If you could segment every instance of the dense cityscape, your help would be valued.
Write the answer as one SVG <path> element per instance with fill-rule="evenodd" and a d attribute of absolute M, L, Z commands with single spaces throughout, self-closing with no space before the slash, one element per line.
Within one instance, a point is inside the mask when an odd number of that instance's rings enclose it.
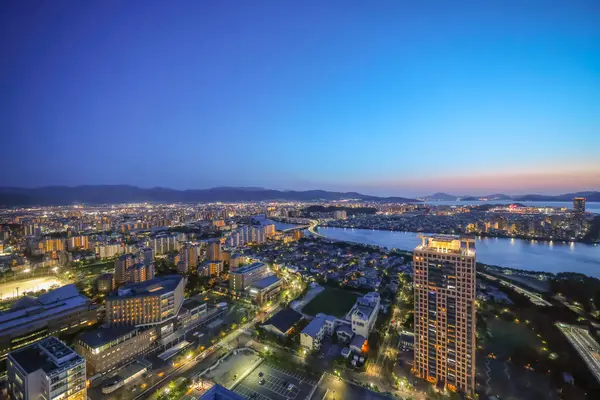
<path fill-rule="evenodd" d="M 598 400 L 600 391 L 600 0 L 451 1 L 364 0 L 142 1 L 0 1 L 0 377 L 0 400 Z"/>
<path fill-rule="evenodd" d="M 0 214 L 1 231 L 0 338 L 5 394 L 15 399 L 38 394 L 51 399 L 215 398 L 219 393 L 241 398 L 431 398 L 437 396 L 485 396 L 541 398 L 573 398 L 598 393 L 599 376 L 597 330 L 600 326 L 600 281 L 580 275 L 552 275 L 477 264 L 474 234 L 507 234 L 544 236 L 537 226 L 559 239 L 578 240 L 586 235 L 596 218 L 585 210 L 585 199 L 575 198 L 571 207 L 477 206 L 449 206 L 421 203 L 397 204 L 350 201 L 313 203 L 285 201 L 194 204 L 157 204 L 83 205 L 4 209 Z M 319 226 L 423 230 L 413 249 L 394 249 L 330 239 L 319 233 Z M 591 298 L 581 297 L 582 284 L 592 289 Z M 513 343 L 512 336 L 522 336 L 533 343 Z"/>

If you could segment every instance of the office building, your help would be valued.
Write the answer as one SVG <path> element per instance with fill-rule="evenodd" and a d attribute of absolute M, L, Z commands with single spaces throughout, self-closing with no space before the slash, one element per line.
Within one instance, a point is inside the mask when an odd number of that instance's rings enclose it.
<path fill-rule="evenodd" d="M 252 283 L 249 289 L 249 295 L 259 306 L 267 302 L 276 297 L 281 290 L 281 281 L 276 275 L 272 275 L 261 279 Z"/>
<path fill-rule="evenodd" d="M 76 339 L 75 350 L 81 355 L 85 357 L 88 377 L 109 372 L 129 362 L 138 356 L 145 353 L 153 346 L 157 339 L 156 328 L 143 329 L 136 327 L 126 326 L 124 327 L 118 327 L 100 328 L 80 334 Z"/>
<path fill-rule="evenodd" d="M 13 351 L 8 356 L 8 369 L 7 374 L 9 399 L 24 400 L 87 400 L 86 381 L 86 372 L 85 359 L 55 337 L 51 336 L 27 347 Z"/>
<path fill-rule="evenodd" d="M 233 271 L 230 271 L 230 290 L 234 292 L 244 292 L 255 282 L 271 274 L 265 263 L 257 262 L 252 264 L 241 267 Z"/>
<path fill-rule="evenodd" d="M 380 295 L 376 292 L 371 292 L 360 298 L 357 301 L 350 313 L 353 333 L 368 338 L 375 324 L 378 314 L 380 303 Z"/>
<path fill-rule="evenodd" d="M 149 326 L 159 324 L 175 317 L 179 311 L 184 299 L 185 278 L 180 275 L 165 275 L 144 282 L 128 284 L 121 287 L 106 298 L 106 304 L 107 322 L 112 326 L 124 326 L 128 325 L 141 326 Z"/>
<path fill-rule="evenodd" d="M 416 375 L 434 384 L 471 395 L 475 389 L 475 374 L 476 328 L 475 324 L 476 260 L 474 239 L 470 239 L 451 236 L 433 236 L 421 235 L 422 243 L 414 249 L 415 338 L 414 349 L 414 370 Z"/>
<path fill-rule="evenodd" d="M 221 244 L 219 240 L 212 240 L 208 242 L 207 249 L 207 259 L 210 261 L 221 261 L 222 259 L 221 248 Z"/>
<path fill-rule="evenodd" d="M 573 198 L 573 214 L 582 216 L 585 212 L 586 206 L 586 199 L 581 197 L 575 197 L 577 198 Z"/>
<path fill-rule="evenodd" d="M 87 297 L 80 295 L 75 285 L 70 284 L 50 291 L 36 298 L 24 297 L 16 301 L 9 310 L 0 312 L 0 360 L 4 359 L 9 351 L 21 348 L 51 335 L 62 333 L 67 334 L 76 332 L 80 329 L 97 322 L 97 308 Z"/>

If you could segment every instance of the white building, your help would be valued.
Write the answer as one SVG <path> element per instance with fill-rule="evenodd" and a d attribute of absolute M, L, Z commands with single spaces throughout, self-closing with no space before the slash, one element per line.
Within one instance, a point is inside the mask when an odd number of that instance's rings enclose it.
<path fill-rule="evenodd" d="M 332 316 L 323 314 L 317 314 L 317 316 L 304 328 L 300 334 L 300 343 L 302 348 L 309 351 L 320 349 L 323 338 L 333 335 L 335 328 L 335 324 L 336 318 Z"/>
<path fill-rule="evenodd" d="M 86 386 L 86 370 L 85 359 L 55 337 L 51 336 L 29 346 L 9 353 L 8 360 L 8 391 L 10 399 L 23 400 L 36 400 L 40 399 L 53 400 L 83 400 L 87 399 Z"/>
<path fill-rule="evenodd" d="M 372 330 L 376 321 L 380 304 L 380 295 L 376 292 L 371 292 L 360 298 L 357 301 L 350 313 L 350 317 L 352 325 L 352 329 L 355 334 L 360 335 L 367 338 Z"/>

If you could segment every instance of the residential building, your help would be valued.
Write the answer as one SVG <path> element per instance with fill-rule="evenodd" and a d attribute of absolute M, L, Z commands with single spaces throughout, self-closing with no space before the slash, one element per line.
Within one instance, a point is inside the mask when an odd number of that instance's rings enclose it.
<path fill-rule="evenodd" d="M 98 247 L 98 252 L 101 259 L 110 258 L 123 253 L 123 248 L 121 244 L 103 244 Z"/>
<path fill-rule="evenodd" d="M 473 394 L 475 389 L 475 362 L 476 340 L 475 312 L 476 282 L 476 256 L 474 239 L 451 236 L 421 235 L 422 243 L 414 249 L 415 338 L 414 347 L 414 370 L 416 375 L 440 386 L 469 395 Z"/>
<path fill-rule="evenodd" d="M 206 260 L 198 265 L 197 270 L 197 274 L 201 276 L 207 276 L 207 277 L 220 275 L 223 271 L 224 267 L 223 266 L 223 261 L 218 261 Z"/>
<path fill-rule="evenodd" d="M 0 360 L 4 359 L 9 351 L 18 349 L 33 343 L 51 335 L 62 333 L 67 334 L 76 332 L 80 329 L 97 322 L 97 308 L 87 297 L 80 295 L 75 285 L 70 284 L 50 291 L 36 298 L 24 297 L 16 301 L 9 310 L 0 312 Z"/>
<path fill-rule="evenodd" d="M 345 219 L 347 218 L 347 214 L 345 210 L 338 210 L 334 211 L 334 218 L 337 219 Z"/>
<path fill-rule="evenodd" d="M 222 261 L 221 246 L 220 240 L 216 239 L 217 240 L 212 240 L 208 242 L 207 249 L 207 260 L 212 261 Z"/>
<path fill-rule="evenodd" d="M 67 248 L 70 252 L 71 251 L 78 249 L 89 249 L 89 241 L 88 236 L 82 235 L 80 236 L 76 236 L 70 237 L 67 241 Z"/>
<path fill-rule="evenodd" d="M 134 326 L 150 326 L 162 323 L 173 318 L 178 314 L 184 299 L 185 278 L 180 275 L 165 275 L 143 282 L 129 284 L 121 287 L 106 298 L 107 323 L 113 326 L 136 325 Z"/>
<path fill-rule="evenodd" d="M 355 334 L 368 338 L 369 335 L 373 328 L 377 318 L 380 304 L 380 295 L 376 292 L 371 292 L 360 298 L 357 301 L 350 313 L 351 318 L 352 330 Z"/>
<path fill-rule="evenodd" d="M 109 372 L 129 362 L 150 349 L 157 339 L 156 328 L 141 329 L 137 327 L 127 326 L 119 327 L 100 328 L 80 334 L 76 340 L 75 345 L 75 351 L 85 357 L 88 377 Z"/>
<path fill-rule="evenodd" d="M 7 374 L 9 399 L 24 400 L 87 400 L 85 359 L 55 337 L 51 336 L 24 348 L 10 352 L 8 356 L 8 369 Z"/>
<path fill-rule="evenodd" d="M 336 318 L 332 316 L 319 313 L 301 332 L 300 335 L 300 343 L 302 348 L 308 351 L 311 351 L 320 349 L 323 338 L 333 335 L 335 328 L 335 324 Z"/>
<path fill-rule="evenodd" d="M 137 263 L 128 268 L 127 273 L 127 283 L 137 283 L 146 281 L 154 278 L 154 265 L 152 264 L 147 265 L 144 263 Z"/>
<path fill-rule="evenodd" d="M 233 271 L 230 271 L 230 290 L 236 292 L 244 292 L 249 288 L 251 284 L 271 274 L 265 263 L 257 262 L 252 264 L 244 266 Z"/>
<path fill-rule="evenodd" d="M 125 254 L 118 257 L 115 261 L 115 284 L 117 287 L 121 285 L 127 281 L 129 276 L 128 273 L 129 268 L 134 265 L 134 258 L 132 254 Z"/>
<path fill-rule="evenodd" d="M 584 215 L 586 207 L 586 199 L 582 197 L 575 197 L 577 198 L 573 198 L 573 213 L 576 215 L 580 215 L 578 216 Z"/>
<path fill-rule="evenodd" d="M 180 250 L 181 261 L 183 261 L 187 263 L 189 270 L 194 272 L 199 262 L 200 254 L 200 246 L 197 244 L 186 243 Z"/>
<path fill-rule="evenodd" d="M 99 292 L 108 293 L 114 290 L 115 286 L 114 275 L 110 273 L 105 273 L 107 274 L 100 275 L 97 279 L 97 288 Z"/>

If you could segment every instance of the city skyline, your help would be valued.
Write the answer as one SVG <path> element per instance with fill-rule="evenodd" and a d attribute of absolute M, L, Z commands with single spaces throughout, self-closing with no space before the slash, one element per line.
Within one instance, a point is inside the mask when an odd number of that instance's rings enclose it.
<path fill-rule="evenodd" d="M 223 186 L 257 186 L 276 189 L 353 191 L 384 196 L 420 196 L 437 191 L 481 195 L 497 192 L 512 194 L 537 193 L 553 194 L 600 189 L 599 135 L 600 121 L 600 8 L 596 2 L 504 2 L 501 6 L 465 3 L 465 7 L 385 2 L 334 2 L 305 2 L 301 7 L 264 1 L 244 5 L 183 3 L 173 8 L 156 1 L 139 5 L 70 3 L 61 7 L 40 3 L 33 7 L 21 3 L 3 4 L 0 20 L 3 41 L 0 45 L 0 86 L 5 94 L 0 101 L 0 128 L 5 149 L 0 168 L 14 172 L 0 177 L 0 185 L 35 187 L 53 185 L 116 184 L 183 189 Z"/>

